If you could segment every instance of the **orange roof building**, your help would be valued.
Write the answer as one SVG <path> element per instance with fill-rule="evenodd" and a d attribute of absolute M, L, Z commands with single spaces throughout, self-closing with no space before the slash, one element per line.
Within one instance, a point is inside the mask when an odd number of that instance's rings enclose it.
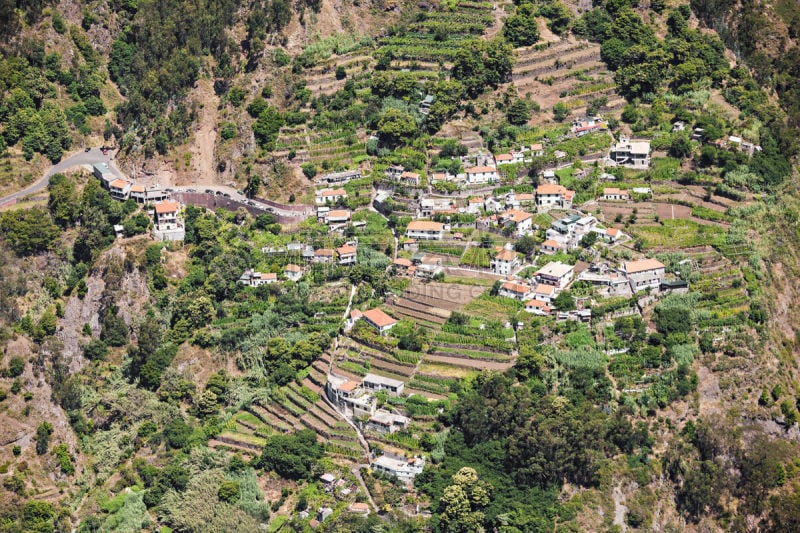
<path fill-rule="evenodd" d="M 363 318 L 380 333 L 384 333 L 396 325 L 399 322 L 379 308 L 375 308 L 362 313 Z"/>

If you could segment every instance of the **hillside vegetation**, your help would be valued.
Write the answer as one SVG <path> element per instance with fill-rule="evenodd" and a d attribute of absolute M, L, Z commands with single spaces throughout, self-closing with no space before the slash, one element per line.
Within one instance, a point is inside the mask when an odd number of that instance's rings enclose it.
<path fill-rule="evenodd" d="M 90 146 L 114 146 L 117 164 L 131 175 L 201 188 L 231 184 L 248 196 L 348 210 L 349 223 L 337 231 L 315 216 L 283 225 L 279 214 L 250 210 L 180 206 L 183 241 L 157 242 L 151 237 L 153 205 L 114 199 L 95 176 L 78 167 L 52 176 L 46 190 L 0 210 L 0 531 L 438 531 L 800 531 L 800 285 L 800 195 L 797 172 L 800 125 L 800 9 L 795 2 L 649 1 L 608 0 L 580 6 L 558 0 L 399 2 L 248 0 L 106 0 L 65 2 L 0 0 L 0 196 L 18 190 L 69 154 Z M 527 281 L 551 259 L 585 270 L 590 263 L 622 264 L 634 258 L 656 258 L 686 291 L 604 298 L 589 282 L 577 282 L 548 303 L 557 311 L 545 317 L 525 311 L 526 303 L 501 295 L 502 277 L 486 274 L 494 256 L 507 246 L 524 265 L 519 277 Z M 484 207 L 418 217 L 422 195 L 468 205 L 470 196 L 532 195 L 547 169 L 574 193 L 574 204 L 627 236 L 608 247 L 592 232 L 571 249 L 536 255 L 559 211 L 535 213 L 535 229 L 517 239 L 515 225 L 494 229 Z M 404 383 L 405 395 L 375 394 L 377 406 L 406 420 L 396 433 L 369 429 L 369 416 L 344 417 L 325 395 L 331 373 L 352 384 L 373 373 Z M 496 181 L 465 192 L 434 174 L 460 175 L 469 156 L 505 154 L 536 144 L 541 155 L 503 167 Z M 601 167 L 611 144 L 624 135 L 651 139 L 653 162 L 643 168 Z M 427 462 L 411 483 L 379 473 L 373 460 L 383 454 Z M 312 179 L 343 170 L 359 170 L 334 202 L 316 200 Z M 446 239 L 412 243 L 403 237 L 413 217 L 452 224 Z M 382 308 L 396 324 L 384 335 L 352 311 Z M 412 261 L 446 267 L 424 282 L 402 272 Z M 574 135 L 571 120 L 603 115 L 599 132 Z M 392 182 L 385 172 L 399 165 L 420 183 Z M 630 195 L 630 202 L 603 198 L 608 182 Z M 240 283 L 250 270 L 274 281 L 256 286 Z M 593 312 L 585 322 L 557 318 L 585 307 Z M 349 246 L 357 246 L 355 266 L 336 262 Z M 748 152 L 728 144 L 738 136 L 759 147 Z M 328 264 L 305 248 L 338 258 Z"/>

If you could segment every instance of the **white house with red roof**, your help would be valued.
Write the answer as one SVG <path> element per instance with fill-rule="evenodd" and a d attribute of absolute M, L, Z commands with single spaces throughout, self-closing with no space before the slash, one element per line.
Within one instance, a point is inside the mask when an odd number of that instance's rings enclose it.
<path fill-rule="evenodd" d="M 445 224 L 433 221 L 419 220 L 412 220 L 407 226 L 405 234 L 409 238 L 419 240 L 442 240 L 446 229 Z"/>
<path fill-rule="evenodd" d="M 521 265 L 515 251 L 509 248 L 504 248 L 496 254 L 490 263 L 491 270 L 496 274 L 504 276 L 510 275 Z"/>
<path fill-rule="evenodd" d="M 512 298 L 522 301 L 530 300 L 533 296 L 532 288 L 528 285 L 514 281 L 507 281 L 502 284 L 498 292 L 499 297 L 500 296 Z"/>
<path fill-rule="evenodd" d="M 347 193 L 345 189 L 341 188 L 335 189 L 325 189 L 316 191 L 315 196 L 315 205 L 325 205 L 329 203 L 334 203 L 347 198 Z"/>
<path fill-rule="evenodd" d="M 480 165 L 468 168 L 465 172 L 466 176 L 466 180 L 468 184 L 482 184 L 494 182 L 498 180 L 498 175 L 496 167 Z"/>
<path fill-rule="evenodd" d="M 658 289 L 665 274 L 666 268 L 664 264 L 655 259 L 642 259 L 624 263 L 622 270 L 627 276 L 632 290 L 638 292 L 650 289 Z"/>
<path fill-rule="evenodd" d="M 536 205 L 541 209 L 547 210 L 551 208 L 562 209 L 567 209 L 571 207 L 575 192 L 557 184 L 545 183 L 539 185 L 536 190 Z"/>
<path fill-rule="evenodd" d="M 353 244 L 348 243 L 336 249 L 337 263 L 343 266 L 351 266 L 357 264 L 357 247 Z"/>
<path fill-rule="evenodd" d="M 382 335 L 387 332 L 398 323 L 398 320 L 392 317 L 379 308 L 375 308 L 370 310 L 362 312 L 362 318 Z"/>
<path fill-rule="evenodd" d="M 276 273 L 264 273 L 252 270 L 247 268 L 241 276 L 237 283 L 252 287 L 256 287 L 267 284 L 277 283 L 278 279 Z"/>
<path fill-rule="evenodd" d="M 284 268 L 284 276 L 288 279 L 296 282 L 300 280 L 303 276 L 304 272 L 303 268 L 297 265 L 293 264 L 287 264 Z"/>

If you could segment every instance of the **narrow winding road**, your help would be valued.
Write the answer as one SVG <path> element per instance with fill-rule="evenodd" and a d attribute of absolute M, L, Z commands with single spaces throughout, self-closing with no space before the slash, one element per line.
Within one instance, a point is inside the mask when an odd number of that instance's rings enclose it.
<path fill-rule="evenodd" d="M 49 178 L 56 173 L 63 172 L 76 167 L 91 167 L 94 163 L 104 162 L 108 164 L 109 168 L 114 175 L 120 178 L 125 178 L 124 174 L 117 168 L 113 160 L 113 154 L 110 152 L 105 156 L 99 148 L 93 148 L 88 151 L 81 151 L 75 153 L 53 166 L 36 182 L 19 191 L 4 197 L 0 198 L 0 205 L 12 200 L 19 200 L 31 194 L 37 193 L 45 189 L 49 182 Z"/>

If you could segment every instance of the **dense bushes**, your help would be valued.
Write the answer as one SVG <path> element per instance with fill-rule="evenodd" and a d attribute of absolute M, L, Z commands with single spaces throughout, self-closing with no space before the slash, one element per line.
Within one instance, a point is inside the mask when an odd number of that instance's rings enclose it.
<path fill-rule="evenodd" d="M 305 429 L 291 435 L 274 435 L 267 440 L 261 455 L 255 462 L 258 467 L 270 471 L 274 471 L 284 478 L 296 480 L 309 478 L 317 461 L 323 455 L 323 448 L 316 441 L 316 435 L 313 431 Z"/>

